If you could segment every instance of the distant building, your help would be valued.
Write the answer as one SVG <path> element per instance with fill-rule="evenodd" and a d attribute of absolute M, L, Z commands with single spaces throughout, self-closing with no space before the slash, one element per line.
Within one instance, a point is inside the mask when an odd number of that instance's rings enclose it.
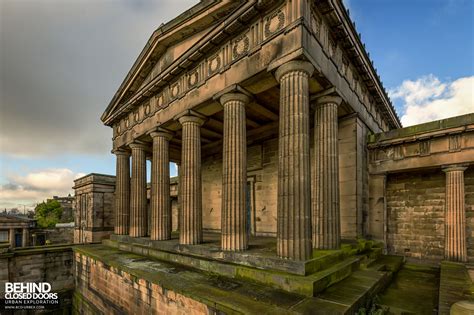
<path fill-rule="evenodd" d="M 36 220 L 22 216 L 4 213 L 0 213 L 0 242 L 9 242 L 11 248 L 18 247 L 25 247 L 29 246 L 32 242 L 30 230 L 36 228 Z"/>
<path fill-rule="evenodd" d="M 53 196 L 53 198 L 49 199 L 47 199 L 47 202 L 54 200 L 58 201 L 61 206 L 63 210 L 63 212 L 60 220 L 62 223 L 75 221 L 74 220 L 75 202 L 75 197 L 70 194 L 67 196 L 63 197 L 57 196 Z"/>

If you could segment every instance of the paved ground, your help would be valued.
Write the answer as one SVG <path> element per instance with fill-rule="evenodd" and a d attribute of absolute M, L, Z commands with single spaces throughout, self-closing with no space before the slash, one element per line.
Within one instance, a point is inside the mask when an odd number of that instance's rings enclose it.
<path fill-rule="evenodd" d="M 379 296 L 379 304 L 386 308 L 388 307 L 391 314 L 437 314 L 439 279 L 439 269 L 430 267 L 426 267 L 418 265 L 406 264 L 396 275 L 393 281 L 384 293 Z"/>

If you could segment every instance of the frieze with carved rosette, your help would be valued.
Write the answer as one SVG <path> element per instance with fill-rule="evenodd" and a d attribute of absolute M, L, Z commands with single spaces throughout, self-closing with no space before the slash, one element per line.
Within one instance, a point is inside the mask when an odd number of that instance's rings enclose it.
<path fill-rule="evenodd" d="M 285 15 L 281 9 L 277 10 L 266 18 L 265 27 L 265 38 L 267 38 L 271 36 L 278 31 L 282 29 L 285 24 Z"/>
<path fill-rule="evenodd" d="M 151 101 L 146 104 L 140 104 L 137 111 L 143 113 L 136 122 L 134 114 L 137 109 L 133 110 L 131 113 L 122 117 L 116 132 L 114 138 L 121 135 L 138 123 L 149 117 L 153 116 L 156 112 L 167 107 L 173 101 L 184 96 L 189 91 L 199 86 L 211 77 L 220 73 L 245 56 L 264 43 L 270 40 L 286 27 L 288 23 L 288 11 L 291 10 L 289 5 L 286 3 L 251 24 L 246 30 L 224 44 L 212 54 L 202 60 L 193 68 L 185 73 L 180 75 L 177 79 L 161 89 L 160 91 L 151 97 Z"/>

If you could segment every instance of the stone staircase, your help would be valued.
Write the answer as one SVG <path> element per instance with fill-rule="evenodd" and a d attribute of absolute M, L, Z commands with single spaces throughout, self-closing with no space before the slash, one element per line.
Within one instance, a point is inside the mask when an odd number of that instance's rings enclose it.
<path fill-rule="evenodd" d="M 252 299 L 252 305 L 256 302 L 265 304 L 275 311 L 274 305 L 284 313 L 309 314 L 354 314 L 361 308 L 368 308 L 375 297 L 387 287 L 393 276 L 401 267 L 404 261 L 403 257 L 382 255 L 382 245 L 371 241 L 361 241 L 341 246 L 341 250 L 327 251 L 315 251 L 313 260 L 301 268 L 276 265 L 276 260 L 261 268 L 247 264 L 243 261 L 230 262 L 217 256 L 211 259 L 203 255 L 207 253 L 178 253 L 150 247 L 145 244 L 121 242 L 116 240 L 104 240 L 103 244 L 110 248 L 133 253 L 170 264 L 176 264 L 190 268 L 201 274 L 205 274 L 210 279 L 218 279 L 212 291 L 218 295 L 217 291 L 229 289 L 233 286 L 240 287 L 252 287 L 254 292 L 258 292 L 257 296 L 247 293 L 247 298 Z M 239 288 L 231 294 L 236 308 L 238 303 L 245 303 L 246 297 L 238 295 L 243 294 Z M 284 300 L 288 300 L 288 304 L 280 305 Z M 297 274 L 304 270 L 305 275 Z M 227 303 L 231 301 L 226 299 Z"/>

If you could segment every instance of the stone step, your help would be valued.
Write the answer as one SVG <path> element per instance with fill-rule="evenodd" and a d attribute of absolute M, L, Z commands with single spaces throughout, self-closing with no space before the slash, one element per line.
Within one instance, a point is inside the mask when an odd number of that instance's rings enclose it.
<path fill-rule="evenodd" d="M 292 309 L 298 313 L 307 314 L 356 314 L 361 307 L 367 308 L 373 298 L 387 286 L 390 281 L 391 273 L 389 272 L 370 270 L 359 270 L 354 272 L 348 277 L 342 281 L 330 287 L 313 299 L 304 301 Z"/>
<path fill-rule="evenodd" d="M 339 282 L 329 286 L 316 297 L 312 299 L 307 299 L 293 309 L 299 313 L 308 314 L 357 314 L 361 308 L 368 310 L 373 302 L 374 297 L 381 293 L 387 288 L 396 272 L 400 269 L 404 262 L 404 257 L 400 256 L 381 256 L 377 250 L 375 255 L 368 254 L 361 259 L 360 270 L 353 271 L 351 275 Z M 380 258 L 373 258 L 374 256 Z"/>
<path fill-rule="evenodd" d="M 176 238 L 164 241 L 153 241 L 148 238 L 132 238 L 126 235 L 112 235 L 110 240 L 103 240 L 104 244 L 125 250 L 132 251 L 139 254 L 147 255 L 162 259 L 167 259 L 168 254 L 164 255 L 163 252 L 172 254 L 173 259 L 182 259 L 181 256 L 193 257 L 198 259 L 202 259 L 225 262 L 274 271 L 278 271 L 300 275 L 308 275 L 323 270 L 348 257 L 362 254 L 373 255 L 377 252 L 378 248 L 372 248 L 373 242 L 369 241 L 365 242 L 357 242 L 345 244 L 338 250 L 313 250 L 313 258 L 306 261 L 294 261 L 286 259 L 282 259 L 276 256 L 276 248 L 272 248 L 273 244 L 268 242 L 254 246 L 250 245 L 247 251 L 239 252 L 221 251 L 218 241 L 216 244 L 215 235 L 208 234 L 208 238 L 213 237 L 215 238 L 207 241 L 202 244 L 194 245 L 180 245 Z"/>
<path fill-rule="evenodd" d="M 397 272 L 403 265 L 405 261 L 405 257 L 401 256 L 393 255 L 383 255 L 383 256 L 376 260 L 370 267 L 370 269 L 381 271 L 389 271 L 393 273 Z"/>
<path fill-rule="evenodd" d="M 360 257 L 351 257 L 345 259 L 329 268 L 323 270 L 307 276 L 301 276 L 275 272 L 270 272 L 266 270 L 260 270 L 253 268 L 240 268 L 234 278 L 251 281 L 263 284 L 290 292 L 308 296 L 314 296 L 318 293 L 323 291 L 332 285 L 341 281 L 351 275 L 351 273 L 359 267 Z"/>
<path fill-rule="evenodd" d="M 110 272 L 123 278 L 124 283 L 130 283 L 144 294 L 150 294 L 155 298 L 159 298 L 159 294 L 165 294 L 173 296 L 180 294 L 193 300 L 208 305 L 209 310 L 217 314 L 312 314 L 351 314 L 384 287 L 390 273 L 372 270 L 353 270 L 358 264 L 360 257 L 349 258 L 325 270 L 306 277 L 302 276 L 290 275 L 291 277 L 312 278 L 313 284 L 325 290 L 315 297 L 292 293 L 242 278 L 232 278 L 211 274 L 183 265 L 142 256 L 103 245 L 75 246 L 76 258 L 84 262 L 84 257 L 77 257 L 78 254 L 94 259 L 94 268 L 104 268 L 97 273 Z M 89 303 L 81 290 L 87 290 L 88 285 L 78 285 L 79 290 L 75 291 L 75 303 Z M 156 284 L 161 289 L 153 289 Z"/>
<path fill-rule="evenodd" d="M 298 304 L 306 297 L 250 282 L 210 275 L 204 272 L 191 268 L 187 268 L 180 265 L 153 259 L 101 245 L 88 245 L 84 246 L 75 246 L 76 255 L 82 255 L 81 260 L 87 257 L 92 258 L 95 262 L 95 268 L 102 268 L 99 274 L 106 273 L 113 273 L 120 276 L 123 280 L 123 284 L 111 283 L 121 288 L 128 282 L 143 295 L 148 295 L 145 301 L 149 298 L 158 298 L 162 295 L 171 296 L 175 299 L 177 294 L 207 305 L 210 312 L 217 314 L 299 314 L 290 308 Z M 76 303 L 88 303 L 82 291 L 90 286 L 79 284 L 74 297 Z M 114 305 L 114 309 L 120 310 L 121 305 Z M 150 291 L 156 284 L 158 288 Z M 104 298 L 111 298 L 109 295 Z M 98 278 L 95 283 L 99 283 Z"/>
<path fill-rule="evenodd" d="M 288 273 L 276 270 L 261 269 L 251 266 L 247 266 L 193 255 L 163 251 L 146 246 L 118 242 L 111 240 L 104 240 L 102 244 L 121 250 L 165 261 L 176 263 L 194 268 L 217 275 L 246 280 L 284 290 L 290 292 L 300 294 L 307 296 L 312 296 L 324 290 L 328 287 L 346 278 L 355 270 L 359 268 L 359 263 L 363 256 L 354 256 L 345 258 L 347 254 L 342 251 L 326 251 L 331 253 L 324 253 L 322 250 L 320 254 L 323 258 L 319 266 L 320 270 L 306 276 Z"/>

